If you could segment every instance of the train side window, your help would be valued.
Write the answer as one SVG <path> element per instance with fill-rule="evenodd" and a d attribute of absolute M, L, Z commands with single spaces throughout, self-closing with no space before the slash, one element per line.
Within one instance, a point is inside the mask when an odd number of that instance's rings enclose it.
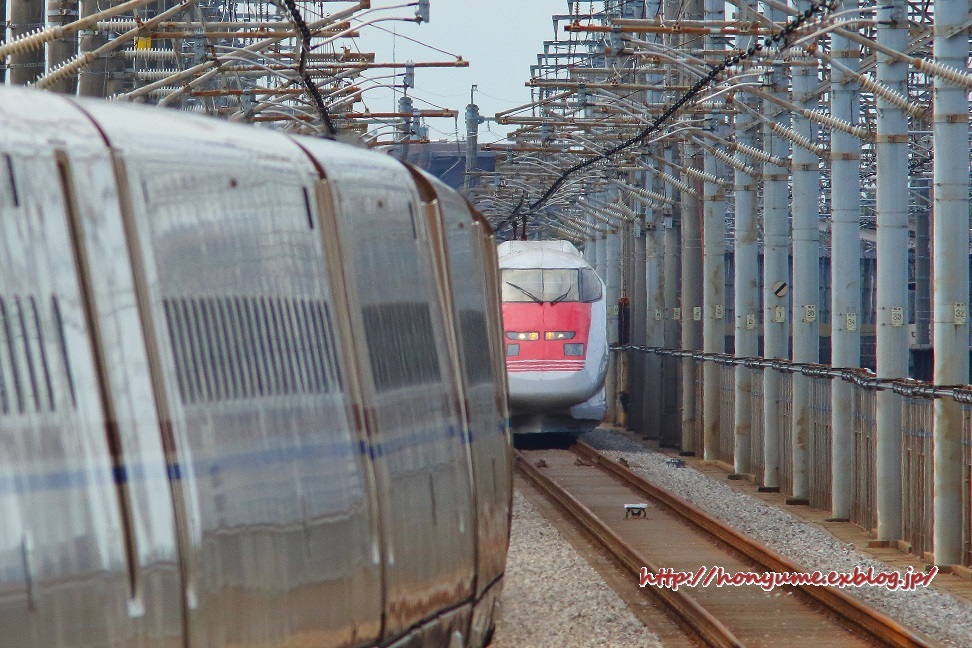
<path fill-rule="evenodd" d="M 49 411 L 55 411 L 55 402 L 50 370 L 48 362 L 47 353 L 40 316 L 35 298 L 32 295 L 29 299 L 30 308 L 34 327 L 36 331 L 39 356 L 43 380 L 43 384 L 46 389 L 47 402 Z"/>
<path fill-rule="evenodd" d="M 273 338 L 273 329 L 271 325 L 271 319 L 265 298 L 260 298 L 258 302 L 261 317 L 258 321 L 261 331 L 260 337 L 261 346 L 266 362 L 269 395 L 279 395 L 282 391 L 281 374 L 279 370 L 279 363 L 277 350 Z"/>
<path fill-rule="evenodd" d="M 317 311 L 320 317 L 322 334 L 329 361 L 329 365 L 333 378 L 339 389 L 343 387 L 342 376 L 340 370 L 335 343 L 336 338 L 327 303 L 320 301 L 317 305 Z"/>
<path fill-rule="evenodd" d="M 319 389 L 312 359 L 309 338 L 301 317 L 300 306 L 300 300 L 293 299 L 287 301 L 287 310 L 293 333 L 293 343 L 296 351 L 295 355 L 299 363 L 299 371 L 302 382 L 302 393 L 316 393 Z"/>
<path fill-rule="evenodd" d="M 68 352 L 63 322 L 58 301 L 56 295 L 51 295 L 51 305 L 53 318 L 63 362 L 65 376 L 71 400 L 72 407 L 76 408 L 77 404 L 75 389 L 70 363 L 70 358 Z"/>
<path fill-rule="evenodd" d="M 6 349 L 9 359 L 11 371 L 11 380 L 14 390 L 14 394 L 16 398 L 17 411 L 22 414 L 24 413 L 24 401 L 23 388 L 17 362 L 17 357 L 11 315 L 2 297 L 0 297 L 0 325 L 2 325 L 6 340 Z"/>
<path fill-rule="evenodd" d="M 235 399 L 241 397 L 246 398 L 250 396 L 245 380 L 245 373 L 243 369 L 243 344 L 240 338 L 239 331 L 233 316 L 233 307 L 231 298 L 216 299 L 218 311 L 227 342 L 228 356 L 230 363 L 230 373 L 232 377 L 232 391 Z"/>
<path fill-rule="evenodd" d="M 6 372 L 4 358 L 6 353 L 5 336 L 4 328 L 0 328 L 0 411 L 4 414 L 9 414 L 11 405 L 10 402 L 10 394 L 7 385 L 7 380 L 5 376 Z M 2 303 L 2 298 L 0 298 L 0 303 Z"/>
<path fill-rule="evenodd" d="M 41 402 L 38 385 L 38 381 L 34 364 L 32 348 L 30 338 L 29 330 L 26 324 L 26 319 L 20 296 L 15 296 L 14 300 L 17 312 L 17 320 L 19 323 L 26 368 L 29 380 L 30 388 L 30 394 L 33 398 L 34 410 L 39 412 L 41 408 Z"/>
<path fill-rule="evenodd" d="M 209 358 L 216 388 L 215 400 L 224 400 L 230 397 L 229 382 L 226 371 L 225 350 L 224 338 L 215 313 L 214 300 L 210 298 L 200 298 L 200 303 L 203 311 L 204 325 L 209 347 Z"/>
<path fill-rule="evenodd" d="M 7 192 L 10 199 L 3 201 L 13 207 L 19 207 L 19 198 L 12 157 L 8 154 L 3 154 L 5 168 L 7 181 Z"/>
<path fill-rule="evenodd" d="M 306 187 L 302 187 L 303 195 L 306 212 L 309 228 L 313 230 L 314 228 L 313 211 L 311 206 L 311 202 L 309 193 Z"/>
<path fill-rule="evenodd" d="M 483 342 L 489 338 L 485 315 L 482 311 L 474 310 L 460 310 L 459 315 L 466 377 L 469 385 L 492 381 L 492 366 L 488 348 Z"/>
<path fill-rule="evenodd" d="M 313 316 L 313 309 L 308 307 L 307 301 L 300 300 L 300 314 L 306 334 L 306 338 L 310 356 L 311 369 L 313 373 L 317 391 L 328 391 L 327 362 L 324 352 L 324 343 L 314 323 Z"/>
<path fill-rule="evenodd" d="M 257 361 L 256 367 L 261 396 L 268 396 L 273 394 L 272 370 L 267 353 L 265 336 L 262 325 L 262 318 L 259 299 L 247 300 L 251 326 L 253 343 Z"/>
<path fill-rule="evenodd" d="M 181 346 L 185 355 L 185 373 L 189 390 L 189 402 L 197 402 L 203 399 L 203 384 L 202 377 L 195 366 L 196 342 L 191 331 L 189 316 L 189 308 L 185 299 L 175 300 L 176 309 L 182 341 Z"/>
<path fill-rule="evenodd" d="M 588 303 L 598 301 L 602 296 L 602 288 L 601 283 L 595 271 L 589 268 L 580 268 L 580 301 Z"/>
<path fill-rule="evenodd" d="M 284 341 L 288 351 L 293 377 L 294 393 L 310 393 L 309 381 L 305 374 L 306 359 L 300 344 L 301 340 L 296 328 L 292 310 L 292 299 L 280 299 L 280 315 L 284 331 Z"/>
<path fill-rule="evenodd" d="M 186 374 L 186 366 L 184 356 L 184 343 L 182 338 L 181 331 L 177 331 L 179 324 L 174 312 L 175 306 L 172 300 L 163 300 L 163 307 L 171 346 L 175 363 L 177 385 L 183 402 L 187 402 L 188 398 L 188 378 Z"/>
<path fill-rule="evenodd" d="M 252 316 L 247 299 L 234 298 L 238 318 L 241 328 L 241 333 L 244 343 L 244 351 L 251 396 L 263 395 L 263 377 L 260 372 L 258 352 L 252 320 Z"/>
<path fill-rule="evenodd" d="M 299 373 L 292 343 L 292 336 L 289 330 L 286 308 L 286 300 L 278 298 L 274 301 L 275 328 L 278 342 L 280 346 L 286 384 L 285 393 L 291 394 L 300 392 Z"/>
<path fill-rule="evenodd" d="M 191 356 L 193 360 L 193 372 L 199 379 L 199 401 L 211 400 L 214 393 L 212 386 L 211 378 L 208 374 L 205 362 L 207 350 L 203 343 L 198 306 L 194 299 L 187 299 L 187 321 L 189 325 L 188 329 L 190 333 L 191 347 Z"/>
<path fill-rule="evenodd" d="M 435 383 L 441 379 L 429 307 L 427 303 L 416 302 L 368 305 L 362 309 L 366 337 L 368 342 L 369 358 L 376 387 L 380 392 L 407 386 Z"/>

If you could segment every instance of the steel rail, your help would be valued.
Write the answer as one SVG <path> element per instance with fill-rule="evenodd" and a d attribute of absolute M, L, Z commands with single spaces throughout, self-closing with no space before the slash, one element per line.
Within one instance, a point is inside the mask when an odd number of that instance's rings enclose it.
<path fill-rule="evenodd" d="M 806 570 L 679 497 L 657 486 L 630 469 L 612 460 L 582 441 L 578 441 L 574 451 L 648 497 L 654 500 L 707 535 L 728 546 L 768 571 L 798 573 Z M 936 645 L 901 625 L 893 619 L 835 588 L 803 585 L 791 586 L 837 615 L 848 624 L 884 645 L 899 647 L 926 647 Z"/>
<path fill-rule="evenodd" d="M 633 573 L 638 574 L 643 566 L 651 572 L 658 573 L 658 568 L 647 561 L 642 555 L 602 522 L 592 511 L 525 459 L 518 451 L 515 457 L 515 466 L 527 478 L 560 506 L 563 510 L 589 533 L 617 560 Z M 680 619 L 684 621 L 697 636 L 709 646 L 740 648 L 744 645 L 729 629 L 682 590 L 678 591 L 666 588 L 647 587 L 642 589 L 645 593 L 654 596 Z"/>

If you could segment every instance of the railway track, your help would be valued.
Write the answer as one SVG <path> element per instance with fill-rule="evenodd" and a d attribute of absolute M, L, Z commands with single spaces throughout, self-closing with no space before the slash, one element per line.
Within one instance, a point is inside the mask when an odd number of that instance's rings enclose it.
<path fill-rule="evenodd" d="M 695 573 L 704 567 L 722 567 L 727 575 L 739 572 L 804 572 L 802 568 L 661 488 L 582 442 L 567 450 L 537 450 L 517 452 L 516 468 L 590 535 L 620 564 L 637 578 L 643 566 L 653 575 L 663 568 Z M 767 592 L 755 584 L 738 587 L 681 587 L 676 590 L 651 586 L 642 588 L 689 634 L 709 646 L 884 646 L 937 646 L 835 587 L 786 586 Z M 626 516 L 625 504 L 648 502 L 647 516 Z"/>

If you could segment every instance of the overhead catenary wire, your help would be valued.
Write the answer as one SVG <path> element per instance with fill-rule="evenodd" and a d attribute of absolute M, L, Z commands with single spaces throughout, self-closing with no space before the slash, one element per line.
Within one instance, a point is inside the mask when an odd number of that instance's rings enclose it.
<path fill-rule="evenodd" d="M 784 50 L 788 45 L 787 38 L 815 15 L 827 11 L 832 11 L 836 4 L 832 2 L 813 2 L 810 7 L 790 20 L 780 31 L 771 36 L 765 38 L 763 42 L 755 42 L 744 51 L 726 56 L 724 60 L 713 68 L 686 91 L 638 134 L 589 159 L 578 163 L 566 169 L 537 200 L 529 205 L 528 214 L 534 213 L 558 191 L 568 177 L 584 169 L 609 160 L 617 154 L 642 142 L 654 133 L 689 102 L 727 70 L 754 56 L 765 48 L 779 43 Z M 519 209 L 513 211 L 508 220 L 520 217 Z"/>

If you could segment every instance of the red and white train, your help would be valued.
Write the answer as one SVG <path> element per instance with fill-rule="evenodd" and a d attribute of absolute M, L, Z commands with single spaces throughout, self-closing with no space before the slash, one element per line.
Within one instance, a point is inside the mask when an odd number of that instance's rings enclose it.
<path fill-rule="evenodd" d="M 498 249 L 502 291 L 502 304 L 510 401 L 515 414 L 566 414 L 577 419 L 599 419 L 603 414 L 603 387 L 608 358 L 606 327 L 605 287 L 602 280 L 570 242 L 559 241 L 512 241 L 502 243 Z"/>

